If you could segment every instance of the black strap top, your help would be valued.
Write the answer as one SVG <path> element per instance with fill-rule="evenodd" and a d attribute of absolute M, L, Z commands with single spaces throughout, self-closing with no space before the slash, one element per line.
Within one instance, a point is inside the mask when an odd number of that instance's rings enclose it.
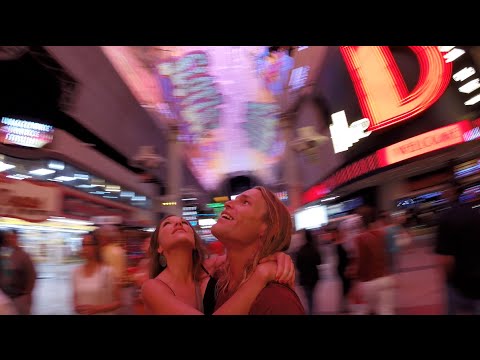
<path fill-rule="evenodd" d="M 207 315 L 212 315 L 214 311 L 216 302 L 215 290 L 216 288 L 217 279 L 210 275 L 208 271 L 202 265 L 202 269 L 208 274 L 209 278 L 206 289 L 204 294 L 203 301 L 204 314 Z"/>

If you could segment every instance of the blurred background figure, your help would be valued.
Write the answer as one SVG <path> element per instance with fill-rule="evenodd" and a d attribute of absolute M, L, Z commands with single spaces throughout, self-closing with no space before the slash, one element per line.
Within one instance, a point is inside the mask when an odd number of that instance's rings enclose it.
<path fill-rule="evenodd" d="M 349 309 L 348 304 L 349 304 L 348 297 L 351 287 L 352 279 L 347 276 L 347 269 L 350 262 L 350 257 L 349 250 L 346 244 L 348 238 L 344 232 L 340 231 L 339 226 L 337 226 L 341 224 L 337 224 L 328 229 L 331 234 L 331 240 L 337 260 L 336 265 L 337 274 L 341 281 L 341 285 L 342 289 L 339 307 L 339 313 L 348 313 Z"/>
<path fill-rule="evenodd" d="M 339 308 L 341 312 L 357 313 L 357 308 L 362 307 L 363 301 L 359 287 L 359 283 L 353 274 L 349 272 L 352 268 L 353 260 L 356 256 L 356 249 L 355 240 L 363 227 L 361 217 L 356 214 L 351 214 L 342 219 L 338 225 L 338 236 L 340 240 L 341 249 L 337 249 L 337 255 L 339 258 L 346 255 L 341 253 L 345 250 L 347 259 L 337 260 L 337 270 L 342 283 L 342 296 Z M 339 274 L 343 271 L 343 275 Z"/>
<path fill-rule="evenodd" d="M 223 245 L 220 241 L 216 240 L 214 241 L 208 242 L 206 245 L 208 256 L 221 256 L 225 254 L 225 249 Z"/>
<path fill-rule="evenodd" d="M 136 285 L 141 288 L 143 282 L 149 279 L 150 260 L 149 251 L 150 239 L 152 238 L 149 236 L 144 239 L 142 246 L 142 250 L 145 256 L 138 262 L 135 273 L 134 280 Z"/>
<path fill-rule="evenodd" d="M 360 287 L 361 292 L 366 304 L 362 313 L 367 314 L 390 315 L 394 314 L 394 283 L 388 269 L 388 251 L 384 231 L 375 225 L 375 209 L 369 206 L 363 206 L 358 209 L 358 214 L 361 218 L 363 226 L 355 241 L 356 245 L 356 257 L 352 259 L 352 263 L 350 271 L 361 282 Z"/>
<path fill-rule="evenodd" d="M 142 247 L 142 249 L 144 256 L 138 263 L 136 267 L 135 272 L 133 276 L 134 286 L 133 302 L 134 314 L 145 314 L 144 304 L 141 295 L 141 289 L 144 282 L 149 279 L 150 263 L 150 258 L 149 249 L 151 236 L 147 236 L 144 240 Z"/>
<path fill-rule="evenodd" d="M 17 312 L 13 303 L 11 299 L 0 289 L 0 315 L 13 315 L 17 314 Z M 1 255 L 3 250 L 4 250 L 5 242 L 5 233 L 2 231 L 0 231 L 0 257 Z M 1 283 L 1 278 L 3 273 L 2 268 L 3 262 L 1 257 L 0 258 L 0 285 Z"/>
<path fill-rule="evenodd" d="M 387 211 L 383 211 L 380 215 L 378 224 L 380 229 L 385 233 L 385 237 L 387 249 L 389 272 L 393 274 L 397 273 L 399 268 L 398 261 L 398 255 L 400 250 L 409 246 L 412 242 L 412 237 L 404 225 L 406 221 L 406 214 L 402 211 L 391 214 Z"/>
<path fill-rule="evenodd" d="M 4 292 L 0 290 L 0 315 L 16 315 L 18 314 L 16 310 L 15 306 L 9 297 L 3 293 Z"/>
<path fill-rule="evenodd" d="M 2 272 L 0 278 L 1 284 L 0 288 L 12 301 L 15 306 L 17 312 L 21 315 L 27 315 L 31 314 L 32 300 L 32 294 L 36 280 L 36 271 L 30 255 L 21 248 L 18 244 L 18 236 L 16 230 L 8 230 L 4 235 L 4 241 L 5 245 L 2 252 L 2 265 L 0 268 Z"/>
<path fill-rule="evenodd" d="M 126 270 L 127 264 L 125 251 L 119 244 L 121 234 L 115 225 L 103 225 L 93 232 L 99 243 L 101 256 L 104 263 L 112 266 L 115 273 L 119 281 L 123 280 Z"/>
<path fill-rule="evenodd" d="M 73 290 L 73 303 L 75 312 L 82 315 L 105 314 L 115 314 L 121 305 L 119 286 L 114 269 L 109 265 L 102 263 L 101 248 L 98 240 L 94 234 L 88 234 L 83 237 L 82 246 L 82 255 L 85 259 L 85 263 L 75 268 L 73 274 L 72 280 Z"/>
<path fill-rule="evenodd" d="M 305 243 L 300 248 L 296 257 L 296 263 L 299 273 L 299 283 L 303 288 L 308 305 L 309 314 L 312 315 L 314 308 L 314 299 L 315 289 L 319 279 L 318 270 L 317 266 L 321 264 L 321 255 L 317 248 L 314 236 L 311 230 L 306 229 L 304 232 Z"/>
<path fill-rule="evenodd" d="M 122 308 L 117 311 L 118 314 L 131 314 L 132 295 L 129 288 L 127 286 L 127 255 L 125 249 L 120 244 L 122 237 L 119 229 L 114 225 L 103 225 L 94 231 L 94 236 L 98 239 L 100 246 L 100 251 L 103 263 L 112 267 L 120 290 L 120 294 L 122 301 Z"/>
<path fill-rule="evenodd" d="M 480 315 L 480 243 L 477 229 L 480 222 L 480 215 L 477 209 L 472 208 L 470 203 L 460 203 L 459 198 L 461 192 L 459 188 L 452 185 L 445 192 L 451 207 L 441 215 L 437 231 L 437 241 L 435 251 L 439 255 L 446 285 L 447 309 L 447 314 L 451 315 L 462 314 L 473 314 Z"/>

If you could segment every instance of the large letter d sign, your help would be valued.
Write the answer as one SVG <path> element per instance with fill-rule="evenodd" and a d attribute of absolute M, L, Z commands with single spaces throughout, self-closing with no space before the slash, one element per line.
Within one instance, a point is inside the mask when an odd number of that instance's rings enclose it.
<path fill-rule="evenodd" d="M 437 101 L 447 88 L 452 76 L 452 62 L 446 63 L 442 54 L 436 46 L 413 46 L 409 47 L 415 54 L 419 62 L 420 74 L 417 84 L 411 93 L 407 88 L 402 75 L 388 46 L 341 46 L 340 50 L 352 79 L 364 118 L 370 119 L 369 131 L 374 131 L 411 118 L 416 116 L 427 109 Z"/>

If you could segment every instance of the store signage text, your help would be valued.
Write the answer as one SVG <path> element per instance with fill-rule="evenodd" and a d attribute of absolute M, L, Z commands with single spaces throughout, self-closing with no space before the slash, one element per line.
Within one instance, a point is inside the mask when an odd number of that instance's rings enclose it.
<path fill-rule="evenodd" d="M 422 134 L 386 147 L 377 152 L 383 166 L 389 165 L 424 154 L 464 142 L 464 134 L 471 129 L 469 121 L 465 121 L 447 126 Z"/>
<path fill-rule="evenodd" d="M 29 147 L 40 148 L 51 142 L 52 142 L 54 128 L 51 126 L 34 122 L 15 119 L 7 117 L 2 117 L 0 127 L 0 141 L 5 144 L 12 144 Z"/>
<path fill-rule="evenodd" d="M 386 147 L 377 151 L 369 156 L 344 167 L 336 172 L 321 183 L 310 188 L 303 195 L 303 204 L 308 203 L 322 198 L 336 188 L 363 175 L 386 166 L 391 165 L 424 154 L 468 141 L 465 136 L 472 130 L 472 124 L 479 122 L 476 120 L 471 122 L 465 120 L 460 122 L 437 129 L 411 138 Z"/>
<path fill-rule="evenodd" d="M 6 179 L 2 176 L 0 179 L 0 216 L 12 217 L 22 219 L 28 221 L 38 222 L 46 220 L 49 216 L 58 214 L 60 200 L 59 189 L 53 186 L 45 186 L 33 184 L 27 181 L 23 181 Z"/>

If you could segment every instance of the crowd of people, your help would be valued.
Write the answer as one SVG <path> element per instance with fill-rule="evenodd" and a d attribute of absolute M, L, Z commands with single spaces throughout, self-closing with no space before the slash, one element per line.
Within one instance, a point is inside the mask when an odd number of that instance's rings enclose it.
<path fill-rule="evenodd" d="M 300 248 L 296 256 L 296 264 L 299 271 L 300 282 L 309 306 L 309 313 L 314 314 L 314 295 L 318 282 L 322 280 L 318 275 L 318 266 L 322 263 L 319 243 L 331 246 L 334 254 L 336 274 L 341 284 L 340 302 L 338 306 L 339 314 L 369 314 L 390 315 L 395 313 L 395 302 L 394 298 L 396 265 L 398 252 L 401 247 L 408 246 L 411 241 L 411 236 L 403 224 L 405 219 L 397 215 L 393 220 L 388 212 L 377 213 L 372 206 L 361 206 L 354 213 L 330 222 L 319 231 L 303 230 L 305 242 Z"/>

